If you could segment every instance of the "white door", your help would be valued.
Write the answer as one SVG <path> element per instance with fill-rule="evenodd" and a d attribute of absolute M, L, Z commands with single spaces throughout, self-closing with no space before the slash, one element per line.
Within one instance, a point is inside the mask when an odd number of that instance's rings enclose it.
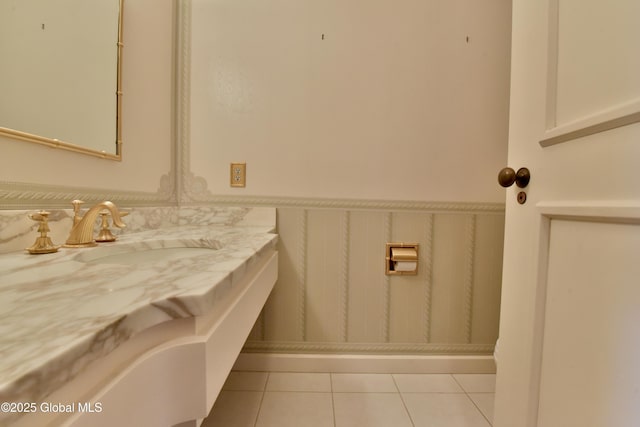
<path fill-rule="evenodd" d="M 532 179 L 524 191 L 514 185 L 506 190 L 506 224 L 503 284 L 494 427 L 640 427 L 640 175 L 640 0 L 513 0 L 513 20 L 511 101 L 508 167 L 528 167 Z M 518 204 L 515 197 L 520 190 L 527 194 L 526 204 Z"/>

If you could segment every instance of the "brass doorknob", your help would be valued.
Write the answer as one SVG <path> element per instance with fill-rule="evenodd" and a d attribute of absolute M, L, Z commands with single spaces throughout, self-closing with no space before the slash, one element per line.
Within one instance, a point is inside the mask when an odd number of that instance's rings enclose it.
<path fill-rule="evenodd" d="M 516 172 L 513 168 L 506 167 L 499 172 L 498 179 L 499 184 L 503 187 L 510 187 L 515 182 L 517 186 L 521 188 L 525 188 L 528 184 L 530 180 L 530 173 L 528 169 L 523 167 Z"/>

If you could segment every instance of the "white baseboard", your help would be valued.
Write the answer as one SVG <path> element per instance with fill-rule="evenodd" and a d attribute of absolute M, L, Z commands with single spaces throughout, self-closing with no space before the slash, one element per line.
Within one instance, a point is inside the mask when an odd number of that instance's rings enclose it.
<path fill-rule="evenodd" d="M 236 361 L 233 370 L 242 371 L 299 372 L 392 373 L 495 373 L 496 369 L 493 356 L 489 355 L 389 355 L 293 354 L 241 353 Z"/>

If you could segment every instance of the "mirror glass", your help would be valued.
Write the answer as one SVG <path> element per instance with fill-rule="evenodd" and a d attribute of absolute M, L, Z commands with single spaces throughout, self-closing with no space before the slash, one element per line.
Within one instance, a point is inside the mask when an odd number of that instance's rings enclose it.
<path fill-rule="evenodd" d="M 121 101 L 120 78 L 122 41 L 121 18 L 122 0 L 0 0 L 0 55 L 2 62 L 0 69 L 0 134 L 14 138 L 112 159 L 120 160 L 120 111 Z"/>

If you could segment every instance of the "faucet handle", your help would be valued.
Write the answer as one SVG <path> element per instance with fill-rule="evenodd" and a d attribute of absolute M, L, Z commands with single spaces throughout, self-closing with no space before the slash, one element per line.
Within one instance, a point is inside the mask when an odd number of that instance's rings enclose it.
<path fill-rule="evenodd" d="M 76 199 L 71 202 L 73 206 L 74 210 L 74 212 L 78 212 L 82 204 L 86 203 L 82 200 Z"/>
<path fill-rule="evenodd" d="M 82 217 L 80 214 L 81 205 L 85 203 L 85 202 L 81 200 L 77 199 L 71 202 L 73 206 L 74 213 L 73 224 L 74 226 L 79 222 L 81 221 Z"/>
<path fill-rule="evenodd" d="M 42 210 L 37 213 L 33 213 L 28 215 L 29 218 L 40 223 L 37 231 L 41 234 L 40 235 L 32 246 L 25 249 L 32 254 L 43 254 L 57 252 L 60 247 L 53 244 L 48 235 L 50 229 L 48 223 L 49 212 Z"/>
<path fill-rule="evenodd" d="M 101 220 L 101 228 L 99 233 L 95 240 L 97 242 L 113 242 L 118 238 L 114 235 L 113 235 L 110 229 L 107 217 L 110 216 L 110 212 L 100 212 Z M 119 211 L 120 218 L 129 214 L 129 212 L 125 212 Z"/>
<path fill-rule="evenodd" d="M 114 236 L 110 230 L 107 218 L 109 214 L 105 212 L 100 213 L 101 219 L 101 229 L 98 235 L 95 240 L 97 242 L 112 242 L 116 240 L 116 236 Z"/>

